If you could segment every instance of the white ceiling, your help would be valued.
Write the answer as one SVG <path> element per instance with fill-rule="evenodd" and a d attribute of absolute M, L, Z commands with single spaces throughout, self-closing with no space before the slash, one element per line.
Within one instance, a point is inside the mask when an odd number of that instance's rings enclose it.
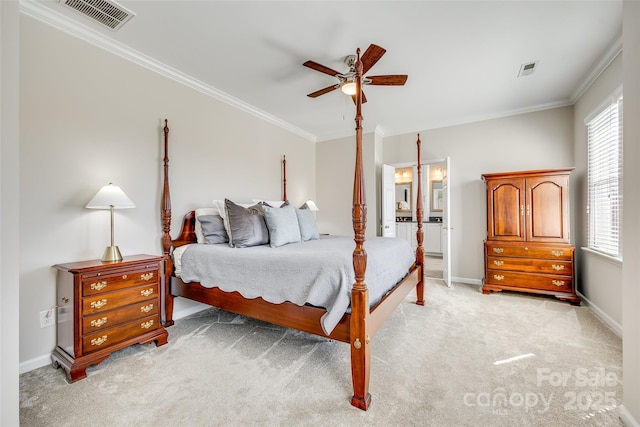
<path fill-rule="evenodd" d="M 365 132 L 377 129 L 388 136 L 571 104 L 621 49 L 622 1 L 231 1 L 122 0 L 118 2 L 136 15 L 116 33 L 53 0 L 39 1 L 21 0 L 22 11 L 115 52 L 313 140 L 324 140 L 354 134 L 354 107 L 351 99 L 337 90 L 314 99 L 305 95 L 337 82 L 335 78 L 301 66 L 308 59 L 339 71 L 347 71 L 343 58 L 374 43 L 388 50 L 367 75 L 409 74 L 404 87 L 364 86 L 368 101 L 363 108 Z M 521 64 L 538 61 L 534 74 L 517 78 Z"/>

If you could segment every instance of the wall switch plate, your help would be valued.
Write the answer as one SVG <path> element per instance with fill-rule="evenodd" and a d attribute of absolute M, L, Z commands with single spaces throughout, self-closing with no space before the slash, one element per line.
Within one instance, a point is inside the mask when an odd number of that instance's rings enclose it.
<path fill-rule="evenodd" d="M 40 313 L 40 327 L 42 328 L 50 326 L 53 326 L 55 323 L 55 309 L 53 308 L 48 310 L 42 311 Z"/>

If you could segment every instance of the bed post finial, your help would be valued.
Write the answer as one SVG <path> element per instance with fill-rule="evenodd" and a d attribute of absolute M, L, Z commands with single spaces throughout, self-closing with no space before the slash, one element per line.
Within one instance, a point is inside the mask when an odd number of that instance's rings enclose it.
<path fill-rule="evenodd" d="M 282 199 L 283 201 L 287 201 L 286 182 L 286 155 L 283 155 L 282 158 L 283 179 L 283 192 Z"/>
<path fill-rule="evenodd" d="M 368 288 L 364 281 L 367 261 L 367 254 L 363 247 L 365 238 L 367 205 L 366 207 L 362 153 L 362 82 L 363 66 L 360 56 L 360 50 L 358 47 L 355 67 L 356 99 L 356 156 L 353 195 L 352 217 L 356 246 L 353 253 L 353 262 L 355 277 L 355 282 L 352 289 L 351 304 L 352 312 L 350 326 L 351 359 L 352 367 L 352 378 L 354 393 L 350 403 L 362 410 L 367 410 L 371 401 L 371 396 L 369 392 L 370 364 L 370 334 L 368 324 L 369 311 Z"/>

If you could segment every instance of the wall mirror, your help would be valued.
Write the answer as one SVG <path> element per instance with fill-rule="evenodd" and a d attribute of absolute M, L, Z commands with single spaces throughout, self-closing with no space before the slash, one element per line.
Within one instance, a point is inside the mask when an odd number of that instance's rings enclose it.
<path fill-rule="evenodd" d="M 411 200 L 412 188 L 412 183 L 406 183 L 402 184 L 395 184 L 395 191 L 396 211 L 405 212 L 411 212 L 412 208 Z"/>
<path fill-rule="evenodd" d="M 443 208 L 443 188 L 441 180 L 431 180 L 431 211 L 442 212 Z"/>

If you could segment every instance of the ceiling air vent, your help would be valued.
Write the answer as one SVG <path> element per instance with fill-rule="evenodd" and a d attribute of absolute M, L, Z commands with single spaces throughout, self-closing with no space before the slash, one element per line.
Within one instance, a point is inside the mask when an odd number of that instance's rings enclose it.
<path fill-rule="evenodd" d="M 524 64 L 521 65 L 520 70 L 518 74 L 518 77 L 526 76 L 532 74 L 537 66 L 538 62 L 538 61 L 528 63 Z"/>
<path fill-rule="evenodd" d="M 115 2 L 107 0 L 58 0 L 58 2 L 75 10 L 109 28 L 115 31 L 119 30 L 124 24 L 132 18 L 135 14 Z"/>

